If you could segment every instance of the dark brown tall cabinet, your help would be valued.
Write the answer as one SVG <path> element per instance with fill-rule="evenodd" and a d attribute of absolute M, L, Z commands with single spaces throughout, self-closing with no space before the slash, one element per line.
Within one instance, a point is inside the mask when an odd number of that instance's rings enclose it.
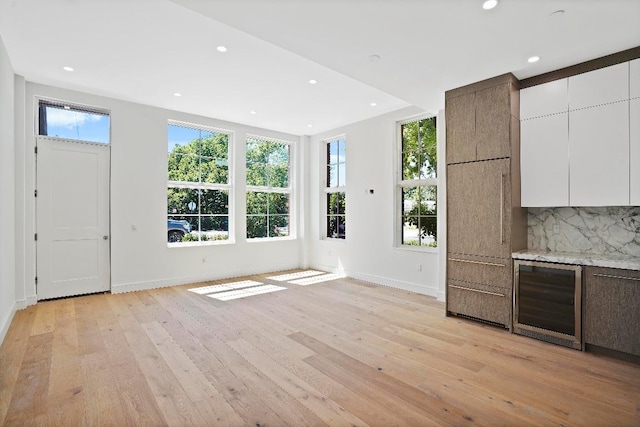
<path fill-rule="evenodd" d="M 519 160 L 519 93 L 518 82 L 512 74 L 506 74 L 491 79 L 449 91 L 445 95 L 447 182 L 447 285 L 446 306 L 448 315 L 460 315 L 501 325 L 510 330 L 512 326 L 512 252 L 526 248 L 526 210 L 520 207 Z"/>

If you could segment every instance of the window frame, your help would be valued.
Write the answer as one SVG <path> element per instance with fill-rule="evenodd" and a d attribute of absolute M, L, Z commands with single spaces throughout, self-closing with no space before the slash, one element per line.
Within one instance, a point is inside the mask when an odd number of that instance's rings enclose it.
<path fill-rule="evenodd" d="M 395 171 L 395 199 L 394 214 L 395 220 L 394 222 L 395 236 L 394 240 L 396 249 L 424 252 L 439 252 L 439 248 L 442 244 L 441 239 L 441 233 L 437 232 L 436 246 L 407 245 L 403 243 L 404 219 L 403 190 L 407 188 L 425 187 L 432 186 L 436 187 L 436 204 L 435 208 L 436 224 L 436 230 L 440 232 L 441 215 L 440 202 L 441 198 L 440 194 L 442 183 L 441 171 L 437 163 L 435 168 L 436 178 L 403 179 L 403 135 L 402 130 L 404 125 L 420 121 L 426 119 L 434 119 L 436 123 L 436 157 L 438 164 L 440 159 L 439 152 L 441 148 L 440 139 L 441 139 L 440 126 L 444 125 L 440 115 L 437 113 L 423 113 L 396 122 L 396 143 L 394 147 Z"/>
<path fill-rule="evenodd" d="M 288 194 L 288 235 L 284 236 L 249 237 L 247 234 L 248 219 L 249 215 L 254 216 L 258 214 L 249 214 L 245 204 L 245 221 L 244 237 L 247 242 L 276 241 L 289 240 L 297 239 L 295 215 L 296 202 L 295 197 L 295 166 L 295 142 L 276 138 L 262 136 L 254 134 L 247 134 L 245 138 L 245 167 L 248 161 L 247 147 L 250 140 L 268 143 L 284 144 L 288 146 L 288 164 L 287 187 L 279 187 L 251 185 L 247 183 L 247 170 L 245 170 L 245 203 L 249 192 L 272 194 Z M 266 215 L 268 219 L 270 215 L 267 211 Z"/>
<path fill-rule="evenodd" d="M 68 102 L 64 100 L 45 97 L 35 97 L 35 135 L 49 138 L 55 140 L 75 141 L 81 143 L 86 143 L 107 146 L 111 146 L 111 138 L 112 128 L 111 111 L 107 109 L 74 102 Z M 107 141 L 105 142 L 86 139 L 61 137 L 53 135 L 42 134 L 45 128 L 46 111 L 44 115 L 42 111 L 47 106 L 80 112 L 88 114 L 92 114 L 106 116 L 109 121 L 107 131 Z"/>
<path fill-rule="evenodd" d="M 346 197 L 347 199 L 346 163 L 347 141 L 346 134 L 341 134 L 336 136 L 324 139 L 320 142 L 323 152 L 323 166 L 321 169 L 323 175 L 320 182 L 322 183 L 321 200 L 321 215 L 323 219 L 321 222 L 322 229 L 320 234 L 321 238 L 330 241 L 346 241 L 346 228 L 344 237 L 334 237 L 327 234 L 330 216 L 336 216 L 328 212 L 328 203 L 327 199 L 329 195 L 337 193 L 342 193 L 345 201 L 345 210 L 340 216 L 344 217 L 346 225 Z M 334 142 L 340 143 L 341 140 L 344 145 L 345 161 L 343 185 L 340 185 L 340 181 L 338 178 L 338 184 L 334 186 L 330 186 L 330 167 L 332 164 L 330 158 L 330 150 L 329 145 Z M 338 177 L 341 162 L 338 160 Z M 338 145 L 338 152 L 340 151 Z"/>
<path fill-rule="evenodd" d="M 221 183 L 215 183 L 180 181 L 168 180 L 168 169 L 165 168 L 167 175 L 167 191 L 171 188 L 183 189 L 206 190 L 218 190 L 227 192 L 227 239 L 219 240 L 215 240 L 179 242 L 167 242 L 167 246 L 171 248 L 213 245 L 235 244 L 234 185 L 233 186 L 234 150 L 235 133 L 232 130 L 177 120 L 169 119 L 167 122 L 167 144 L 169 139 L 169 127 L 174 126 L 207 132 L 222 133 L 227 135 L 227 181 L 225 184 Z M 171 216 L 181 216 L 179 215 L 171 215 L 168 211 L 168 205 L 165 209 L 167 219 Z M 168 168 L 169 156 L 168 151 L 166 156 L 166 165 Z M 200 221 L 202 215 L 199 211 L 198 216 Z M 206 157 L 199 154 L 198 157 Z"/>

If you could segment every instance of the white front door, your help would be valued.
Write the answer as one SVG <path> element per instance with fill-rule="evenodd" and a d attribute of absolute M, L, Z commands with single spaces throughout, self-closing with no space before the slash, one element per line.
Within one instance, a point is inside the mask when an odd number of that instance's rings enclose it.
<path fill-rule="evenodd" d="M 37 296 L 39 300 L 106 291 L 110 290 L 109 184 L 110 145 L 86 143 L 42 137 L 37 137 L 37 233 L 36 237 L 37 257 Z"/>

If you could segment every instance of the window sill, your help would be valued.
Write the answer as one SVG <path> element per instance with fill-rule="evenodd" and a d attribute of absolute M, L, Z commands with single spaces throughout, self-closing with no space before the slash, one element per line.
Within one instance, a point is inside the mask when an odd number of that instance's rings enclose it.
<path fill-rule="evenodd" d="M 185 242 L 167 243 L 167 247 L 171 249 L 176 248 L 192 247 L 213 246 L 218 246 L 235 244 L 235 241 L 229 240 L 213 240 L 215 241 L 191 242 Z"/>
<path fill-rule="evenodd" d="M 403 245 L 399 246 L 395 246 L 395 248 L 394 249 L 402 251 L 412 252 L 431 253 L 439 253 L 439 248 L 435 247 L 423 247 L 406 245 Z"/>
<path fill-rule="evenodd" d="M 289 237 L 276 237 L 254 238 L 248 238 L 245 240 L 249 243 L 269 242 L 288 241 L 292 241 L 297 240 L 297 238 L 292 236 L 287 236 Z"/>

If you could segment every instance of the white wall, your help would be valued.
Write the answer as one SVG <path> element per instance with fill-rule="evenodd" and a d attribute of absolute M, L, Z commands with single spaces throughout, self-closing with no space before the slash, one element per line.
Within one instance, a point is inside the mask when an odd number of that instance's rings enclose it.
<path fill-rule="evenodd" d="M 299 173 L 301 160 L 304 150 L 296 136 L 221 121 L 43 85 L 27 83 L 25 93 L 24 143 L 17 144 L 20 148 L 19 156 L 24 158 L 24 164 L 17 176 L 18 184 L 26 196 L 18 214 L 25 218 L 24 236 L 32 236 L 35 231 L 35 204 L 33 196 L 35 170 L 34 145 L 35 141 L 34 128 L 37 97 L 47 97 L 111 110 L 111 279 L 113 292 L 120 292 L 196 282 L 300 267 L 303 261 L 303 245 L 300 238 L 275 241 L 247 242 L 245 237 L 244 161 L 237 162 L 233 176 L 234 186 L 236 243 L 187 247 L 169 248 L 166 242 L 166 177 L 167 121 L 172 119 L 221 128 L 234 131 L 235 158 L 244 159 L 244 141 L 247 133 L 294 142 L 294 173 Z M 34 248 L 27 237 L 24 253 L 19 254 L 18 269 L 24 268 L 24 280 L 18 285 L 17 296 L 30 303 L 36 300 Z M 304 193 L 297 187 L 294 194 L 299 201 Z M 299 210 L 293 212 L 293 220 L 298 222 Z"/>
<path fill-rule="evenodd" d="M 423 250 L 396 247 L 394 243 L 396 198 L 395 188 L 396 176 L 394 165 L 398 162 L 396 134 L 398 121 L 409 118 L 421 113 L 417 108 L 411 107 L 336 129 L 310 138 L 309 181 L 309 196 L 310 222 L 307 230 L 310 267 L 344 273 L 348 276 L 384 285 L 444 298 L 444 281 L 441 275 L 441 254 L 445 253 L 444 220 L 444 179 L 439 184 L 439 234 L 440 248 Z M 346 240 L 322 239 L 324 222 L 320 216 L 326 199 L 323 192 L 326 156 L 323 140 L 342 134 L 346 134 L 346 194 Z M 439 131 L 439 158 L 444 159 L 444 132 Z M 444 175 L 443 161 L 439 161 L 439 177 Z M 440 119 L 437 127 L 444 130 L 444 121 Z M 366 189 L 374 189 L 374 194 L 367 194 Z"/>
<path fill-rule="evenodd" d="M 15 233 L 14 229 L 15 219 L 15 188 L 14 159 L 15 152 L 14 115 L 14 73 L 9 58 L 2 40 L 0 38 L 0 224 L 2 224 L 2 237 L 0 241 L 0 345 L 3 340 L 16 309 L 15 299 Z"/>

